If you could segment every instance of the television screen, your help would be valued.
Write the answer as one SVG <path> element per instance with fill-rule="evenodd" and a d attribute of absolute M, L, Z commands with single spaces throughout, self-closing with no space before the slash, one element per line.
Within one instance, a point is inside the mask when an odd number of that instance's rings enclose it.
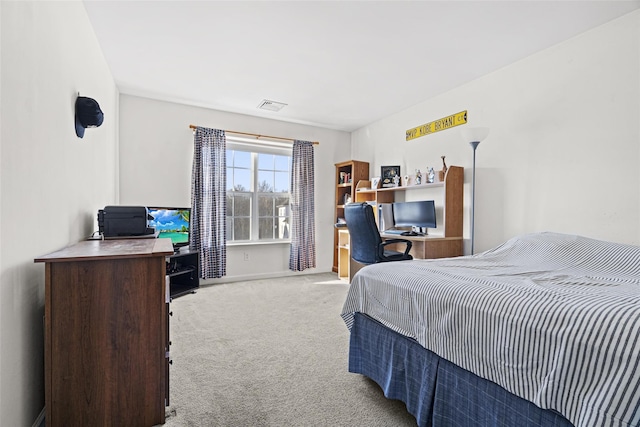
<path fill-rule="evenodd" d="M 436 228 L 436 214 L 435 205 L 433 200 L 426 201 L 398 202 L 393 203 L 393 215 L 395 227 L 411 227 Z"/>
<path fill-rule="evenodd" d="M 154 227 L 157 232 L 159 231 L 159 238 L 170 238 L 174 247 L 185 246 L 189 244 L 190 214 L 190 208 L 148 207 L 149 215 L 153 217 L 153 220 L 149 220 L 149 226 Z"/>

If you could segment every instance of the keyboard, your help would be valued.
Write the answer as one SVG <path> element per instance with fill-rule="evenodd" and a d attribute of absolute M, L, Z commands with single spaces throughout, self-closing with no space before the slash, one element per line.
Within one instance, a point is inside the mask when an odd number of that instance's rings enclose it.
<path fill-rule="evenodd" d="M 384 234 L 400 235 L 407 230 L 401 230 L 391 229 L 387 229 L 389 230 L 384 230 L 383 233 Z"/>

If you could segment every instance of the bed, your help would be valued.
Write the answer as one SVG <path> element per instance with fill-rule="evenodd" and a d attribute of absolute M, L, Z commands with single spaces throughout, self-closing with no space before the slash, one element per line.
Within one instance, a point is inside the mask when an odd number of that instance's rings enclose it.
<path fill-rule="evenodd" d="M 379 384 L 388 398 L 403 400 L 419 426 L 556 426 L 560 427 L 639 426 L 640 420 L 640 247 L 556 233 L 536 233 L 516 237 L 491 250 L 472 256 L 434 260 L 419 260 L 374 264 L 361 269 L 353 278 L 341 314 L 350 331 L 349 370 L 367 376 Z"/>

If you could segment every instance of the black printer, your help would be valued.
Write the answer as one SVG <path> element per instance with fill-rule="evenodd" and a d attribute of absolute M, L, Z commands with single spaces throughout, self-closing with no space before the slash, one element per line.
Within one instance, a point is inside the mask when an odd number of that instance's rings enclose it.
<path fill-rule="evenodd" d="M 142 236 L 156 233 L 155 229 L 148 226 L 148 221 L 154 218 L 149 215 L 147 207 L 142 206 L 106 206 L 105 208 L 98 211 L 98 230 L 105 238 L 110 237 Z"/>

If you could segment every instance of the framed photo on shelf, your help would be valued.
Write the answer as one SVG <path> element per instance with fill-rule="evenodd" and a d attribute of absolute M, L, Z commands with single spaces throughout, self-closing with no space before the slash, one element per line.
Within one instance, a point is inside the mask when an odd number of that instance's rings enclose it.
<path fill-rule="evenodd" d="M 379 177 L 375 177 L 371 179 L 371 188 L 373 189 L 377 189 L 379 186 L 381 178 Z"/>
<path fill-rule="evenodd" d="M 399 185 L 400 175 L 400 166 L 381 166 L 381 177 L 382 187 L 385 188 L 391 187 L 395 187 Z"/>

